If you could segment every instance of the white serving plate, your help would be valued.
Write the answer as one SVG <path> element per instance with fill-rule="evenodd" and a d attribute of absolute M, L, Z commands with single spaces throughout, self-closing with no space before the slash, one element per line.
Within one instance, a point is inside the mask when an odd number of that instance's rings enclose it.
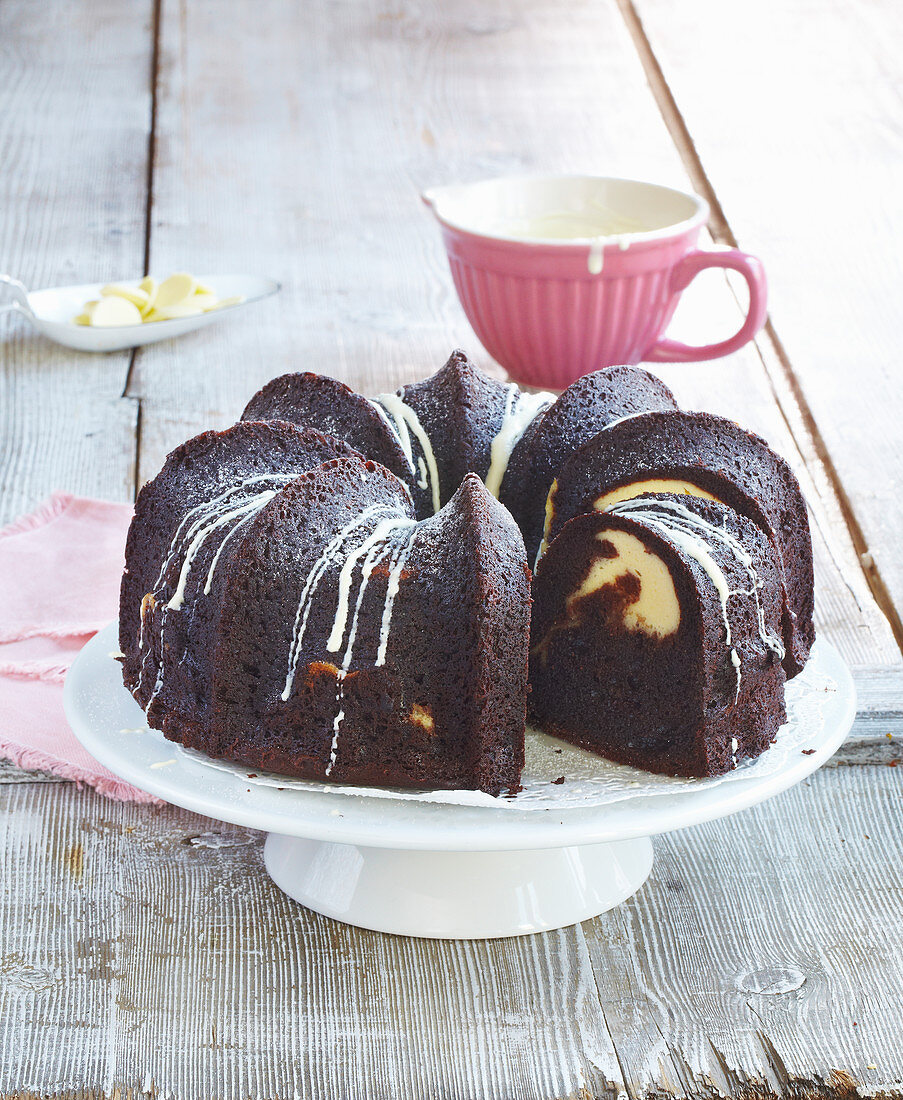
<path fill-rule="evenodd" d="M 477 798 L 472 805 L 444 801 L 445 792 L 412 797 L 406 792 L 333 789 L 321 784 L 275 786 L 268 777 L 249 778 L 249 772 L 186 752 L 146 727 L 143 712 L 122 684 L 118 661 L 116 627 L 112 623 L 82 649 L 67 678 L 64 697 L 67 716 L 79 740 L 96 759 L 125 780 L 174 804 L 218 819 L 269 831 L 264 854 L 269 873 L 283 890 L 314 910 L 358 926 L 416 936 L 478 938 L 517 935 L 573 924 L 615 906 L 639 889 L 652 867 L 651 836 L 733 814 L 788 789 L 819 768 L 840 746 L 855 717 L 855 692 L 847 667 L 831 644 L 819 639 L 798 687 L 788 693 L 789 724 L 779 735 L 776 749 L 804 715 L 805 729 L 774 767 L 740 768 L 728 780 L 669 781 L 627 768 L 630 791 L 613 800 L 589 785 L 582 802 L 519 808 L 517 800 Z"/>
<path fill-rule="evenodd" d="M 0 307 L 0 312 L 19 311 L 42 334 L 57 343 L 78 350 L 90 352 L 107 352 L 140 346 L 179 336 L 231 316 L 248 305 L 274 294 L 281 288 L 279 283 L 266 277 L 244 274 L 227 275 L 202 275 L 197 277 L 200 282 L 211 287 L 219 298 L 241 296 L 244 301 L 193 316 L 118 327 L 98 327 L 77 325 L 71 319 L 81 312 L 86 301 L 99 298 L 101 288 L 109 282 L 57 287 L 30 291 L 19 281 L 7 275 L 0 275 L 0 283 L 8 287 L 14 301 Z M 117 282 L 139 282 L 136 278 Z"/>

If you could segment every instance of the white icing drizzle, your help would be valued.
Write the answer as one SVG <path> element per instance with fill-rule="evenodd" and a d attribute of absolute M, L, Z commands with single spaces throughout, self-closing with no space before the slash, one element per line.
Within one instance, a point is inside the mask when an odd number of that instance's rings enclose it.
<path fill-rule="evenodd" d="M 333 723 L 333 734 L 328 762 L 325 771 L 326 777 L 330 775 L 336 762 L 340 730 L 340 727 L 345 715 L 344 709 L 342 708 L 344 679 L 347 673 L 345 669 L 340 669 L 337 674 L 336 683 L 336 713 Z"/>
<path fill-rule="evenodd" d="M 785 651 L 781 640 L 767 630 L 760 593 L 763 583 L 756 570 L 752 558 L 736 537 L 723 527 L 712 524 L 680 502 L 660 499 L 653 501 L 640 498 L 621 502 L 607 509 L 609 513 L 629 516 L 640 514 L 644 523 L 661 531 L 701 566 L 711 580 L 720 600 L 726 635 L 725 643 L 729 649 L 730 659 L 736 673 L 735 704 L 739 697 L 741 678 L 741 658 L 732 644 L 732 634 L 728 611 L 728 601 L 732 596 L 745 595 L 755 600 L 758 633 L 765 646 L 783 660 Z M 750 580 L 750 590 L 731 590 L 725 575 L 711 554 L 711 547 L 706 538 L 720 544 L 743 566 Z"/>
<path fill-rule="evenodd" d="M 237 520 L 234 528 L 226 535 L 216 553 L 210 567 L 204 589 L 204 595 L 208 594 L 214 571 L 223 547 L 236 528 L 256 516 L 266 503 L 276 495 L 276 490 L 264 490 L 234 508 L 221 512 L 204 525 L 197 528 L 185 554 L 174 594 L 165 606 L 171 610 L 179 610 L 183 604 L 187 581 L 195 556 L 209 536 L 222 527 L 227 526 Z"/>
<path fill-rule="evenodd" d="M 604 262 L 604 253 L 605 239 L 600 237 L 593 241 L 590 246 L 588 254 L 587 263 L 588 273 L 595 275 L 601 274 Z"/>
<path fill-rule="evenodd" d="M 430 439 L 414 410 L 409 407 L 398 394 L 391 393 L 379 395 L 372 399 L 371 404 L 378 409 L 383 409 L 384 418 L 396 436 L 412 469 L 416 469 L 411 438 L 412 431 L 419 444 L 426 464 L 428 486 L 422 483 L 421 488 L 430 488 L 433 511 L 438 512 L 440 508 L 440 489 L 437 463 Z M 421 478 L 423 478 L 423 467 L 421 467 Z"/>
<path fill-rule="evenodd" d="M 164 559 L 152 590 L 158 591 L 172 565 L 187 541 L 189 547 L 185 553 L 175 594 L 166 606 L 177 610 L 183 602 L 185 585 L 192 562 L 203 542 L 212 532 L 230 521 L 259 511 L 275 494 L 275 490 L 256 491 L 252 492 L 250 488 L 264 482 L 285 484 L 296 479 L 297 474 L 265 474 L 254 476 L 232 485 L 210 500 L 197 505 L 185 513 L 171 541 L 169 549 Z M 234 499 L 244 497 L 238 505 Z"/>
<path fill-rule="evenodd" d="M 400 546 L 389 544 L 385 540 L 377 541 L 373 536 L 367 540 L 370 544 L 362 565 L 357 597 L 346 647 L 341 666 L 337 673 L 336 694 L 336 715 L 333 722 L 333 734 L 325 776 L 330 775 L 336 762 L 341 724 L 346 715 L 342 703 L 344 695 L 344 683 L 351 663 L 363 598 L 370 578 L 377 564 L 381 564 L 387 556 L 393 563 L 390 568 L 389 585 L 384 605 L 380 634 L 379 653 L 375 665 L 383 665 L 395 594 L 397 593 L 400 568 L 396 569 L 397 562 L 404 561 L 417 525 L 412 521 L 408 521 L 407 537 Z M 393 590 L 393 575 L 395 582 Z"/>
<path fill-rule="evenodd" d="M 306 580 L 296 616 L 288 673 L 282 698 L 285 702 L 290 696 L 301 646 L 314 594 L 327 568 L 341 560 L 336 605 L 332 628 L 326 643 L 327 652 L 338 652 L 345 642 L 344 654 L 336 674 L 336 712 L 333 722 L 331 747 L 325 774 L 330 775 L 336 762 L 341 728 L 345 715 L 343 704 L 345 679 L 351 666 L 364 594 L 376 567 L 388 560 L 391 564 L 381 620 L 376 666 L 384 663 L 394 601 L 398 591 L 401 570 L 417 526 L 416 521 L 386 506 L 376 505 L 364 510 L 335 537 L 314 564 Z M 375 518 L 376 524 L 357 544 L 345 545 Z M 355 572 L 359 572 L 353 614 L 350 607 Z"/>
<path fill-rule="evenodd" d="M 395 531 L 400 528 L 411 528 L 416 522 L 406 517 L 396 517 L 381 520 L 369 536 L 346 557 L 339 574 L 339 586 L 336 611 L 332 630 L 326 643 L 326 649 L 330 652 L 337 652 L 341 647 L 348 618 L 352 578 L 359 561 L 364 558 L 359 585 L 359 591 L 362 596 L 375 562 L 371 554 L 372 550 L 377 547 L 383 547 Z"/>
<path fill-rule="evenodd" d="M 183 604 L 187 582 L 194 559 L 206 539 L 217 530 L 237 520 L 219 546 L 209 569 L 203 591 L 206 596 L 209 592 L 215 570 L 225 544 L 242 524 L 253 518 L 279 490 L 271 488 L 255 492 L 254 487 L 266 482 L 283 486 L 297 477 L 297 473 L 287 474 L 266 473 L 247 478 L 230 486 L 212 498 L 188 510 L 182 518 L 171 541 L 152 589 L 153 594 L 158 592 L 175 561 L 183 554 L 177 585 L 171 598 L 160 610 L 160 655 L 154 686 L 145 709 L 149 709 L 163 685 L 163 639 L 168 612 L 180 610 Z M 145 606 L 142 601 L 138 649 L 142 654 L 140 675 L 143 679 L 150 650 L 145 650 L 146 635 Z"/>
<path fill-rule="evenodd" d="M 492 442 L 490 450 L 490 464 L 485 480 L 485 488 L 498 499 L 501 486 L 513 449 L 535 417 L 555 400 L 555 395 L 546 392 L 532 393 L 521 391 L 516 384 L 512 383 L 507 386 L 506 402 L 501 427 Z"/>
<path fill-rule="evenodd" d="M 340 530 L 327 545 L 314 563 L 306 579 L 297 608 L 293 630 L 293 638 L 290 648 L 286 681 L 281 697 L 285 702 L 289 699 L 293 685 L 296 665 L 313 602 L 312 598 L 327 568 L 341 557 L 344 544 L 356 530 L 378 515 L 398 514 L 385 505 L 374 504 L 367 507 Z"/>
<path fill-rule="evenodd" d="M 380 629 L 377 654 L 374 665 L 378 667 L 384 666 L 395 599 L 399 591 L 401 575 L 412 546 L 416 528 L 412 527 L 408 533 L 408 537 L 397 549 L 389 571 L 387 589 Z"/>
<path fill-rule="evenodd" d="M 736 649 L 732 647 L 730 653 L 731 661 L 736 673 L 736 677 L 735 706 L 739 698 L 742 674 L 741 669 L 741 661 Z"/>

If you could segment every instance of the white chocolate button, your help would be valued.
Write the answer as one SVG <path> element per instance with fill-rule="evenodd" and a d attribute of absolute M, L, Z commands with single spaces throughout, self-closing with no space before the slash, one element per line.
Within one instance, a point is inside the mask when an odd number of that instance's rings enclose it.
<path fill-rule="evenodd" d="M 140 324 L 142 319 L 138 307 L 123 298 L 113 296 L 100 299 L 89 312 L 91 325 L 95 327 L 115 327 Z"/>
<path fill-rule="evenodd" d="M 212 288 L 199 282 L 189 273 L 182 272 L 171 275 L 160 284 L 151 276 L 146 276 L 136 285 L 124 283 L 109 283 L 102 288 L 100 299 L 86 302 L 81 312 L 72 318 L 74 324 L 113 327 L 189 317 L 242 302 L 244 298 L 238 295 L 220 299 Z"/>
<path fill-rule="evenodd" d="M 204 311 L 191 300 L 179 303 L 169 306 L 162 306 L 158 303 L 156 307 L 147 317 L 147 321 L 166 320 L 197 315 Z"/>
<path fill-rule="evenodd" d="M 214 293 L 200 293 L 196 292 L 190 299 L 188 299 L 186 304 L 191 304 L 197 306 L 200 311 L 207 311 L 216 307 L 221 303 Z"/>
<path fill-rule="evenodd" d="M 194 294 L 196 286 L 196 281 L 192 275 L 183 272 L 171 275 L 161 283 L 158 289 L 155 304 L 157 310 L 181 304 L 185 299 Z"/>
<path fill-rule="evenodd" d="M 132 303 L 140 310 L 148 305 L 148 294 L 143 290 L 138 287 L 133 287 L 126 284 L 118 283 L 105 285 L 101 290 L 101 295 L 107 297 L 114 296 L 122 298 Z"/>

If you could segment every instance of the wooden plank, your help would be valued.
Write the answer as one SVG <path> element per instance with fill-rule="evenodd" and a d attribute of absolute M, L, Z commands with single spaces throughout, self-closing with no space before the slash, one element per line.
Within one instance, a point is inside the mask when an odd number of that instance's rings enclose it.
<path fill-rule="evenodd" d="M 132 390 L 145 401 L 141 475 L 149 476 L 187 431 L 230 423 L 256 387 L 281 371 L 308 368 L 333 373 L 369 393 L 392 387 L 437 369 L 455 344 L 476 345 L 454 295 L 436 230 L 418 199 L 419 189 L 441 180 L 534 169 L 555 163 L 574 168 L 590 157 L 603 157 L 614 170 L 628 171 L 636 147 L 632 113 L 596 113 L 585 92 L 604 98 L 625 82 L 642 80 L 617 12 L 609 6 L 572 11 L 535 0 L 513 11 L 499 2 L 473 9 L 441 4 L 385 6 L 374 2 L 337 7 L 321 0 L 288 11 L 276 0 L 266 0 L 258 9 L 233 8 L 236 48 L 228 66 L 217 64 L 221 11 L 193 4 L 179 18 L 174 4 L 164 4 L 151 260 L 161 272 L 177 266 L 261 269 L 284 280 L 284 292 L 238 324 L 141 354 Z M 649 103 L 639 129 L 652 126 L 659 140 L 646 144 L 640 171 L 681 181 L 682 169 Z M 565 109 L 556 127 L 543 120 L 537 68 L 560 81 Z M 613 42 L 611 63 L 600 68 L 595 43 Z"/>
<path fill-rule="evenodd" d="M 499 370 L 480 353 L 457 304 L 437 232 L 417 200 L 418 189 L 433 182 L 510 171 L 602 169 L 688 185 L 682 164 L 644 82 L 641 68 L 614 3 L 558 12 L 549 3 L 521 5 L 515 16 L 501 3 L 483 7 L 480 16 L 435 4 L 414 14 L 402 6 L 390 17 L 378 4 L 341 9 L 313 4 L 289 13 L 253 9 L 228 67 L 216 64 L 221 21 L 219 11 L 195 4 L 179 18 L 163 3 L 152 253 L 155 270 L 248 267 L 284 279 L 283 293 L 232 325 L 140 352 L 129 392 L 142 400 L 141 477 L 153 475 L 168 449 L 196 430 L 231 423 L 259 383 L 287 369 L 313 368 L 338 375 L 367 393 L 387 389 L 435 370 L 453 345 L 463 343 L 489 369 Z M 868 590 L 829 482 L 820 471 L 800 420 L 789 426 L 775 402 L 767 372 L 754 348 L 717 363 L 665 369 L 683 403 L 724 412 L 762 431 L 798 467 L 814 506 L 819 624 L 855 666 L 900 665 L 900 653 Z M 714 275 L 695 288 L 686 314 L 693 339 L 738 327 L 737 307 L 722 276 Z M 595 102 L 629 102 L 630 110 L 595 113 Z M 410 95 L 409 74 L 422 91 Z"/>
<path fill-rule="evenodd" d="M 0 143 L 4 167 L 0 183 L 0 233 L 4 242 L 3 268 L 35 288 L 127 276 L 141 272 L 144 259 L 146 174 L 150 95 L 149 86 L 151 0 L 126 8 L 112 0 L 78 3 L 11 0 L 0 7 Z M 60 348 L 37 336 L 24 320 L 0 316 L 0 524 L 34 505 L 56 488 L 127 500 L 133 493 L 136 403 L 122 397 L 131 354 L 87 355 Z"/>
<path fill-rule="evenodd" d="M 423 1096 L 540 1099 L 573 1094 L 582 1085 L 613 1100 L 623 1089 L 586 952 L 575 950 L 575 932 L 495 942 L 429 942 L 357 931 L 298 907 L 274 887 L 261 867 L 261 835 L 170 808 L 163 810 L 111 802 L 74 789 L 35 785 L 0 788 L 0 863 L 6 888 L 0 901 L 0 1096 L 28 1089 L 50 1094 L 77 1089 L 131 1089 L 155 1096 L 239 1098 L 342 1097 L 351 1100 L 421 1100 Z"/>
<path fill-rule="evenodd" d="M 871 1 L 852 10 L 838 3 L 819 6 L 817 21 L 808 3 L 766 0 L 741 27 L 736 9 L 713 0 L 694 0 L 677 11 L 665 0 L 622 0 L 628 20 L 638 14 L 640 45 L 645 37 L 665 82 L 663 108 L 675 100 L 680 112 L 671 124 L 690 138 L 683 148 L 692 170 L 718 194 L 721 232 L 764 256 L 771 288 L 770 305 L 780 358 L 775 371 L 817 427 L 816 439 L 842 489 L 843 505 L 853 519 L 858 548 L 872 574 L 876 591 L 887 596 L 898 638 L 903 638 L 899 609 L 903 603 L 903 563 L 898 552 L 903 528 L 892 472 L 899 468 L 901 443 L 899 387 L 896 382 L 898 340 L 896 303 L 903 288 L 903 233 L 899 217 L 903 131 L 892 79 L 898 70 L 896 45 L 903 35 L 903 8 Z"/>
<path fill-rule="evenodd" d="M 895 851 L 903 770 L 880 766 L 823 770 L 795 790 L 738 816 L 656 840 L 656 864 L 647 886 L 627 904 L 578 928 L 513 940 L 465 943 L 420 941 L 353 930 L 302 909 L 274 888 L 262 870 L 259 834 L 180 811 L 109 802 L 68 785 L 0 787 L 0 929 L 0 1094 L 133 1091 L 154 1096 L 393 1098 L 617 1097 L 618 1093 L 710 1097 L 713 1085 L 732 1096 L 763 1096 L 765 1088 L 802 1095 L 841 1095 L 831 1071 L 846 1073 L 864 1094 L 897 1087 L 903 1068 L 898 1032 L 903 940 L 898 917 L 903 885 Z"/>
<path fill-rule="evenodd" d="M 710 1096 L 714 1087 L 728 1093 L 806 1094 L 851 1079 L 863 1093 L 898 1088 L 903 1069 L 903 1050 L 899 1042 L 899 992 L 903 984 L 898 917 L 903 888 L 899 861 L 888 855 L 896 849 L 901 786 L 899 768 L 825 769 L 790 792 L 739 816 L 681 832 L 656 845 L 656 867 L 646 887 L 626 906 L 584 928 L 612 1033 L 631 1096 L 652 1088 Z M 613 987 L 609 975 L 626 972 L 626 977 Z"/>

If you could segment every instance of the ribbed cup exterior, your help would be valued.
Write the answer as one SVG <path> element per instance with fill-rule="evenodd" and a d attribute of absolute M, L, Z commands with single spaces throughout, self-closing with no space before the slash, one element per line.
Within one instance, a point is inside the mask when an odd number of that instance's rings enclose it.
<path fill-rule="evenodd" d="M 454 283 L 466 315 L 485 349 L 521 384 L 561 390 L 582 375 L 605 366 L 639 363 L 663 333 L 676 307 L 680 290 L 672 285 L 672 273 L 677 262 L 693 248 L 699 232 L 697 228 L 665 241 L 637 242 L 622 250 L 616 243 L 605 248 L 601 274 L 589 273 L 589 246 L 497 240 L 442 226 Z"/>

